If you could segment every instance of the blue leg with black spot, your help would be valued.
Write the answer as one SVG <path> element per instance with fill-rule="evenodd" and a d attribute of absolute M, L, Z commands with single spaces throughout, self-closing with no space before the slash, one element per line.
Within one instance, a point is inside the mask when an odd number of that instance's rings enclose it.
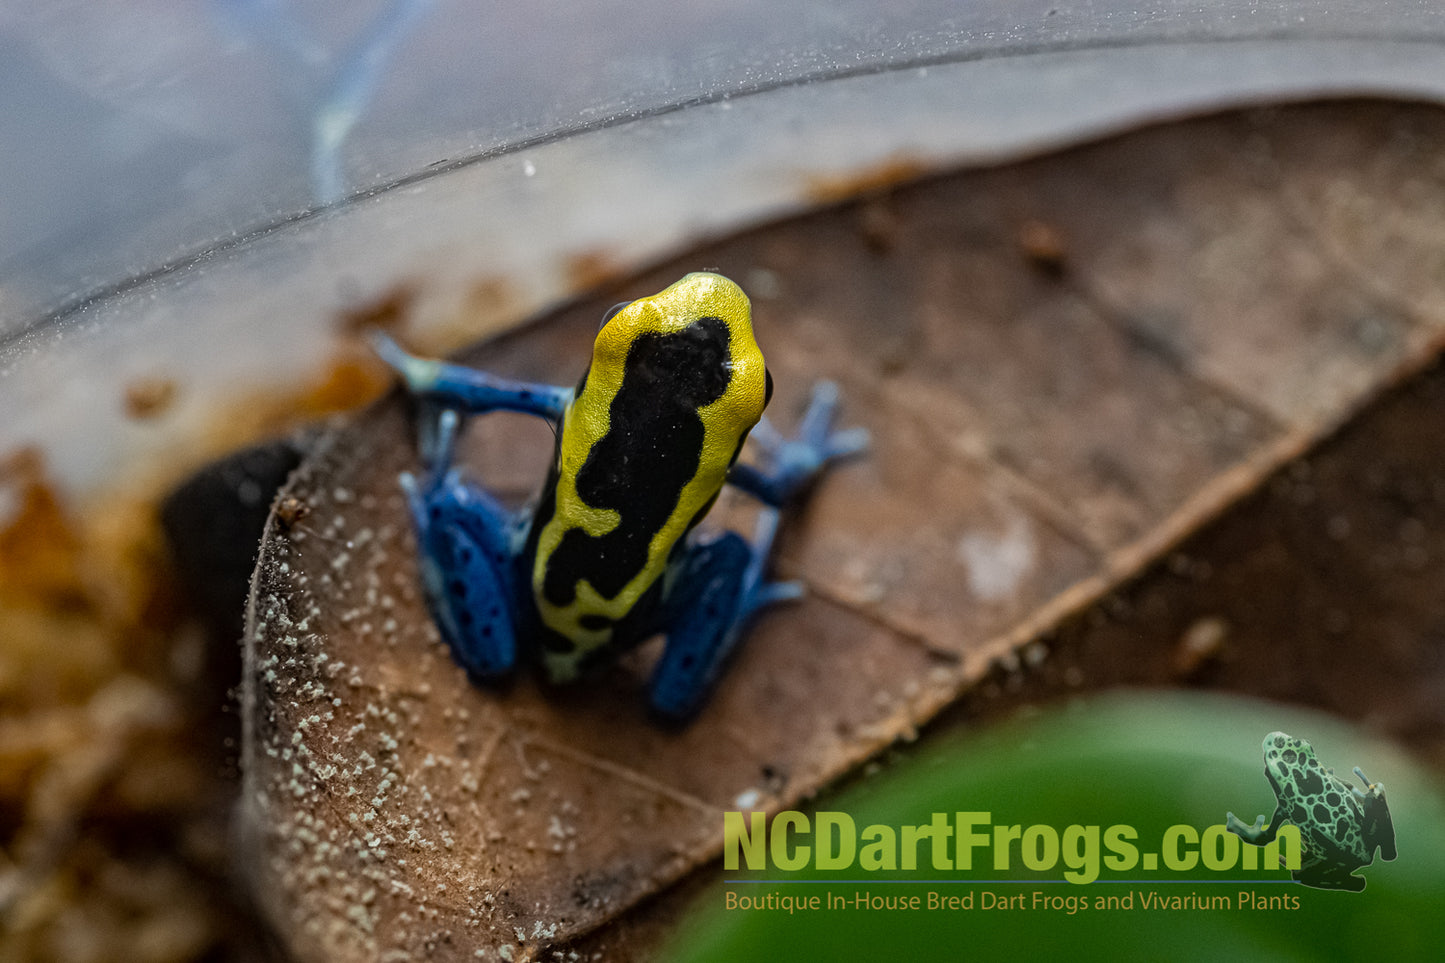
<path fill-rule="evenodd" d="M 561 418 L 574 393 L 572 388 L 503 379 L 466 366 L 414 356 L 405 351 L 388 335 L 376 329 L 370 336 L 373 348 L 381 359 L 393 369 L 411 393 L 424 403 L 468 414 L 478 414 L 499 410 L 515 411 L 555 421 Z"/>
<path fill-rule="evenodd" d="M 475 680 L 493 680 L 510 673 L 517 661 L 516 548 L 524 534 L 524 519 L 502 508 L 487 492 L 462 480 L 451 464 L 460 417 L 450 409 L 439 412 L 431 446 L 423 452 L 428 471 L 421 482 L 408 472 L 399 476 L 414 523 L 424 598 L 442 637 L 457 660 Z"/>
<path fill-rule="evenodd" d="M 778 510 L 765 506 L 761 512 L 753 543 L 730 531 L 712 540 L 691 546 L 668 602 L 669 627 L 663 655 L 655 667 L 650 685 L 650 701 L 655 712 L 668 719 L 682 721 L 694 714 L 711 691 L 754 613 L 771 603 L 799 597 L 803 589 L 795 582 L 765 582 L 763 577 L 778 524 Z"/>
<path fill-rule="evenodd" d="M 805 489 L 833 461 L 865 450 L 869 438 L 863 429 L 832 430 L 838 395 L 835 385 L 820 382 L 795 438 L 785 438 L 761 421 L 753 436 L 762 448 L 765 467 L 735 466 L 728 480 L 763 502 L 752 543 L 732 532 L 690 546 L 665 607 L 667 644 L 650 681 L 650 698 L 653 709 L 668 720 L 682 721 L 692 716 L 708 696 L 755 613 L 773 603 L 800 597 L 804 591 L 798 582 L 766 582 L 765 574 L 785 502 Z"/>

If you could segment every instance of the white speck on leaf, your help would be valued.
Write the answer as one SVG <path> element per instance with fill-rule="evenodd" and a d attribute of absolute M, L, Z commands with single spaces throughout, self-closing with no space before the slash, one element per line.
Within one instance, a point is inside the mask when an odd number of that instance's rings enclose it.
<path fill-rule="evenodd" d="M 1030 524 L 1023 516 L 1015 515 L 1009 519 L 1006 530 L 1000 535 L 972 531 L 960 539 L 957 550 L 958 556 L 967 568 L 969 588 L 976 597 L 985 601 L 995 601 L 1007 598 L 1016 592 L 1021 581 L 1034 567 L 1036 562 L 1036 548 Z"/>

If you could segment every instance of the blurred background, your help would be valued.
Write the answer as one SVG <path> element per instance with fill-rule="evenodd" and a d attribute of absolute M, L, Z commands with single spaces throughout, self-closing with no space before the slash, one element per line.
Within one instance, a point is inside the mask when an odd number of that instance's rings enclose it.
<path fill-rule="evenodd" d="M 1031 2 L 802 3 L 578 4 L 404 0 L 342 4 L 317 0 L 221 0 L 181 5 L 159 1 L 116 5 L 0 4 L 0 160 L 8 173 L 0 204 L 0 450 L 42 442 L 57 476 L 85 491 L 168 457 L 210 429 L 218 409 L 240 392 L 293 387 L 334 357 L 333 318 L 403 287 L 416 292 L 412 325 L 436 347 L 453 347 L 687 242 L 813 204 L 852 176 L 893 162 L 914 172 L 1026 154 L 1151 119 L 1231 105 L 1345 93 L 1438 99 L 1442 88 L 1442 14 L 1421 3 L 1228 2 L 1135 4 Z M 117 400 L 165 384 L 167 415 L 138 429 Z"/>

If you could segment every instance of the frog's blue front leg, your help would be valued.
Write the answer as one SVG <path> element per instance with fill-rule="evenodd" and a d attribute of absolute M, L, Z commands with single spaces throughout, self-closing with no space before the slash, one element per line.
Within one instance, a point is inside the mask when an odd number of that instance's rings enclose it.
<path fill-rule="evenodd" d="M 423 481 L 406 472 L 399 476 L 415 526 L 423 593 L 438 630 L 460 664 L 476 679 L 488 680 L 507 674 L 517 662 L 516 574 L 513 561 L 524 534 L 523 521 L 500 506 L 487 492 L 462 480 L 450 466 L 459 419 L 454 410 L 442 410 L 434 434 L 437 444 Z"/>
<path fill-rule="evenodd" d="M 822 381 L 815 386 L 810 404 L 801 421 L 795 438 L 787 438 L 778 433 L 764 417 L 749 436 L 763 450 L 764 468 L 743 464 L 735 465 L 729 474 L 728 481 L 768 505 L 779 508 L 813 481 L 830 462 L 861 452 L 867 447 L 869 439 L 867 429 L 857 428 L 834 432 L 832 425 L 838 402 L 838 389 L 832 382 Z"/>
<path fill-rule="evenodd" d="M 411 393 L 431 404 L 469 414 L 478 414 L 496 410 L 507 410 L 530 414 L 555 421 L 561 418 L 574 393 L 572 388 L 509 380 L 461 365 L 417 357 L 406 352 L 389 335 L 374 330 L 370 336 L 374 350 L 399 376 Z"/>
<path fill-rule="evenodd" d="M 441 412 L 448 409 L 467 414 L 479 414 L 500 409 L 530 414 L 555 422 L 561 418 L 574 393 L 572 388 L 509 380 L 460 365 L 414 356 L 403 349 L 389 336 L 378 329 L 370 333 L 371 344 L 379 357 L 392 368 L 419 404 L 418 445 L 421 456 L 429 465 L 438 462 L 436 429 Z"/>
<path fill-rule="evenodd" d="M 766 467 L 735 466 L 728 480 L 763 501 L 751 544 L 733 532 L 691 545 L 668 595 L 664 613 L 667 638 L 664 652 L 654 670 L 649 692 L 654 710 L 668 719 L 682 720 L 691 716 L 707 697 L 753 614 L 769 604 L 801 596 L 803 588 L 797 582 L 765 582 L 765 571 L 778 528 L 781 508 L 791 496 L 802 490 L 833 460 L 862 451 L 869 436 L 861 428 L 834 432 L 831 426 L 837 403 L 837 388 L 825 381 L 817 386 L 796 438 L 786 439 L 761 422 L 762 437 L 754 433 L 762 448 Z"/>

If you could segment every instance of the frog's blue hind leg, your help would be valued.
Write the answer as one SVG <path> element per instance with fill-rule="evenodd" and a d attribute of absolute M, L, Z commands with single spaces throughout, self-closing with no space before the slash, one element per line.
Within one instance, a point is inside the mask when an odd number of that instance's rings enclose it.
<path fill-rule="evenodd" d="M 771 603 L 801 596 L 801 585 L 791 582 L 778 583 L 762 581 L 777 526 L 778 510 L 766 506 L 761 511 L 753 543 L 730 531 L 713 540 L 691 546 L 667 606 L 670 619 L 665 649 L 652 675 L 649 698 L 655 711 L 669 719 L 684 720 L 693 714 L 709 693 L 752 616 L 759 609 Z"/>
<path fill-rule="evenodd" d="M 681 720 L 690 717 L 707 697 L 751 618 L 760 609 L 772 603 L 799 597 L 803 589 L 797 582 L 765 582 L 765 572 L 779 525 L 780 511 L 791 496 L 803 490 L 833 460 L 861 451 L 867 445 L 867 433 L 860 429 L 833 431 L 831 426 L 837 403 L 837 389 L 825 381 L 815 389 L 812 402 L 794 439 L 784 438 L 761 421 L 753 436 L 763 448 L 764 468 L 736 465 L 728 479 L 763 502 L 751 544 L 734 532 L 691 545 L 669 594 L 663 617 L 667 626 L 667 643 L 651 679 L 650 696 L 654 711 L 667 718 Z"/>
<path fill-rule="evenodd" d="M 424 597 L 438 629 L 459 664 L 476 680 L 490 680 L 509 673 L 517 661 L 516 617 L 513 608 L 515 574 L 511 568 L 521 524 L 482 489 L 464 482 L 450 466 L 460 417 L 449 409 L 440 411 L 429 449 L 423 452 L 428 475 L 421 482 L 408 472 L 399 476 L 415 526 Z"/>

